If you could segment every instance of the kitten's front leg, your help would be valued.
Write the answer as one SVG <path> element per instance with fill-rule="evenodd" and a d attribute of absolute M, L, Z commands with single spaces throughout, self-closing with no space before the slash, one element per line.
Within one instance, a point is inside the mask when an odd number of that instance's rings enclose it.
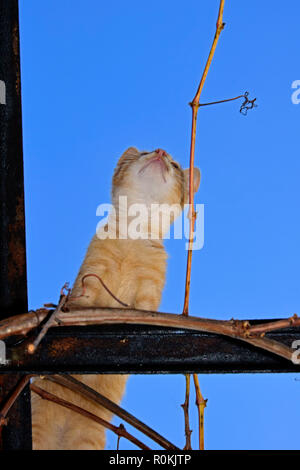
<path fill-rule="evenodd" d="M 134 306 L 136 309 L 140 309 L 156 311 L 158 308 L 161 300 L 162 288 L 161 282 L 154 279 L 145 279 L 139 282 L 136 296 Z"/>

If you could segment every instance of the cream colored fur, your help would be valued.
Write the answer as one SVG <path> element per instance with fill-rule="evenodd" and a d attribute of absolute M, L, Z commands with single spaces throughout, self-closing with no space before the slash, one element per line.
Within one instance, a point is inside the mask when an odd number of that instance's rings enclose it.
<path fill-rule="evenodd" d="M 158 226 L 150 234 L 145 220 L 142 228 L 148 235 L 148 239 L 100 239 L 96 234 L 92 239 L 72 290 L 72 297 L 79 297 L 82 292 L 82 277 L 86 274 L 97 274 L 115 295 L 126 304 L 139 309 L 154 310 L 158 309 L 165 280 L 166 264 L 167 255 L 161 241 L 162 231 Z M 156 153 L 142 154 L 131 146 L 120 158 L 113 177 L 112 199 L 115 207 L 119 208 L 119 196 L 127 196 L 128 204 L 142 202 L 146 204 L 159 203 L 178 204 L 182 207 L 187 199 L 187 170 L 183 171 L 168 154 L 162 157 L 166 163 L 166 172 L 162 174 L 159 164 L 155 161 L 147 166 L 145 170 L 141 171 Z M 98 424 L 69 410 L 47 401 L 32 392 L 33 449 L 103 449 L 105 445 L 105 429 Z M 119 404 L 124 393 L 127 375 L 82 375 L 77 378 L 115 402 Z M 121 307 L 118 303 L 109 295 L 96 278 L 90 277 L 86 279 L 86 295 L 75 300 L 69 304 L 70 309 L 80 306 L 92 306 Z M 38 378 L 36 383 L 41 387 L 109 421 L 112 417 L 110 412 L 94 404 L 56 384 Z M 195 171 L 194 190 L 198 189 L 200 181 L 199 169 Z M 118 234 L 120 229 L 118 215 L 115 219 Z"/>

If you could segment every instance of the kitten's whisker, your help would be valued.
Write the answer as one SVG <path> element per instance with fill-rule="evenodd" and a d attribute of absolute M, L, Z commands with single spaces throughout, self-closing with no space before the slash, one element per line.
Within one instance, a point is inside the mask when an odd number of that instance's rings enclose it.
<path fill-rule="evenodd" d="M 142 174 L 149 165 L 152 165 L 150 164 L 154 162 L 151 160 L 143 166 L 139 171 L 138 174 Z"/>
<path fill-rule="evenodd" d="M 162 159 L 161 159 L 154 157 L 153 157 L 139 170 L 138 174 L 142 174 L 152 163 L 159 162 L 160 167 L 163 180 L 166 182 L 165 174 L 168 170 L 166 162 Z"/>

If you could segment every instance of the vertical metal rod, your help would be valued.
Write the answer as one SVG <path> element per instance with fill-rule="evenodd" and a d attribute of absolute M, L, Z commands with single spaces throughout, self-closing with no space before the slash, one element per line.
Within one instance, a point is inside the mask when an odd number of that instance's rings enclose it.
<path fill-rule="evenodd" d="M 24 189 L 22 138 L 21 89 L 20 70 L 19 27 L 18 0 L 0 0 L 0 319 L 27 311 L 28 307 L 27 302 L 26 253 L 25 234 Z M 31 449 L 31 416 L 29 387 L 26 387 L 10 411 L 8 425 L 3 427 L 0 433 L 0 449 Z M 21 376 L 10 374 L 0 376 L 0 404 L 4 401 Z"/>

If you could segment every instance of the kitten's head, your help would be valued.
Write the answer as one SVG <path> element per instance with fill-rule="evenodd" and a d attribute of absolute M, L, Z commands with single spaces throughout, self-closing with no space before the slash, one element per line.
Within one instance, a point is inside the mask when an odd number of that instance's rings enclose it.
<path fill-rule="evenodd" d="M 127 196 L 129 203 L 142 203 L 149 205 L 154 203 L 163 204 L 179 204 L 183 209 L 183 205 L 188 202 L 189 192 L 189 169 L 183 170 L 178 162 L 174 161 L 172 157 L 166 151 L 159 149 L 149 152 L 137 150 L 135 147 L 130 147 L 122 155 L 117 164 L 113 177 L 112 194 L 114 203 L 119 196 Z M 198 191 L 200 183 L 200 170 L 194 167 L 194 180 L 193 184 L 194 192 Z"/>
<path fill-rule="evenodd" d="M 163 237 L 168 231 L 170 226 L 182 211 L 184 204 L 188 202 L 189 194 L 189 170 L 183 170 L 179 164 L 168 154 L 163 150 L 159 149 L 149 152 L 141 152 L 131 146 L 124 153 L 119 160 L 113 176 L 112 195 L 114 207 L 118 209 L 118 213 L 126 216 L 125 220 L 129 220 L 135 213 L 137 205 L 139 206 L 139 232 L 145 236 L 154 239 Z M 195 193 L 198 189 L 200 182 L 200 170 L 195 167 L 193 187 Z M 120 231 L 127 233 L 127 223 L 119 226 Z"/>

